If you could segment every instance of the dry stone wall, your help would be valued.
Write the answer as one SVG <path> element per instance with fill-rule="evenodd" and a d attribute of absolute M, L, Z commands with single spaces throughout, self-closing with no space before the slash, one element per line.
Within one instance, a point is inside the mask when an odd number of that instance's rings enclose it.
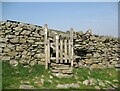
<path fill-rule="evenodd" d="M 75 41 L 74 42 L 74 50 L 75 55 L 77 55 L 76 59 L 74 63 L 75 63 L 76 67 L 87 67 L 91 69 L 98 68 L 102 68 L 113 67 L 117 65 L 120 57 L 119 54 L 120 53 L 119 48 L 120 48 L 118 38 L 116 38 L 108 36 L 103 36 L 93 35 L 91 30 L 89 30 L 85 33 L 81 32 L 77 32 L 75 33 L 76 37 Z"/>
<path fill-rule="evenodd" d="M 29 24 L 13 21 L 8 21 L 1 21 L 0 24 L 0 59 L 3 61 L 9 61 L 9 63 L 16 66 L 19 63 L 23 64 L 24 66 L 26 65 L 43 64 L 44 66 L 44 32 L 42 27 L 40 26 Z M 85 33 L 81 32 L 74 32 L 74 67 L 89 67 L 90 69 L 99 68 L 113 67 L 118 63 L 120 56 L 118 55 L 119 53 L 118 38 L 104 36 L 93 35 L 90 30 Z M 55 35 L 51 33 L 49 36 L 50 40 L 53 41 L 54 36 Z M 64 32 L 60 32 L 63 34 L 64 36 Z M 59 32 L 57 31 L 52 31 L 55 32 Z"/>
<path fill-rule="evenodd" d="M 1 56 L 0 54 L 0 59 L 4 61 L 10 61 L 10 63 L 14 65 L 18 62 L 24 65 L 29 65 L 27 64 L 33 65 L 37 63 L 44 64 L 44 42 L 43 44 L 44 38 L 44 34 L 42 32 L 42 28 L 43 27 L 39 26 L 28 24 L 17 22 L 8 21 L 6 22 L 0 22 L 0 52 Z"/>

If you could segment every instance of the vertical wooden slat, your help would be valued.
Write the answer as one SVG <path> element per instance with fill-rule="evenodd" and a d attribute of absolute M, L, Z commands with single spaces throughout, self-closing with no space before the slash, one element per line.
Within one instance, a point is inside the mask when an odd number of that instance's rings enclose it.
<path fill-rule="evenodd" d="M 63 41 L 64 40 L 60 39 L 60 63 L 63 63 Z"/>
<path fill-rule="evenodd" d="M 59 61 L 59 50 L 58 47 L 59 49 L 58 39 L 59 41 L 59 37 L 60 36 L 56 35 L 56 63 L 60 62 Z"/>
<path fill-rule="evenodd" d="M 47 49 L 48 55 L 47 59 L 48 57 L 47 61 L 48 59 L 48 63 L 50 63 L 50 41 L 48 39 Z"/>
<path fill-rule="evenodd" d="M 68 53 L 69 57 L 69 64 L 71 61 L 71 42 L 69 38 L 68 42 L 69 46 L 69 55 Z"/>
<path fill-rule="evenodd" d="M 65 63 L 67 63 L 67 39 L 65 39 L 64 44 L 65 48 L 64 46 L 65 56 Z"/>
<path fill-rule="evenodd" d="M 44 27 L 45 37 L 44 41 L 45 53 L 45 69 L 48 69 L 48 66 L 47 55 L 48 57 L 47 52 L 48 52 L 47 47 L 47 40 L 48 28 L 47 24 L 45 24 Z"/>
<path fill-rule="evenodd" d="M 71 65 L 73 68 L 73 28 L 71 28 L 70 31 L 70 36 L 71 48 Z"/>

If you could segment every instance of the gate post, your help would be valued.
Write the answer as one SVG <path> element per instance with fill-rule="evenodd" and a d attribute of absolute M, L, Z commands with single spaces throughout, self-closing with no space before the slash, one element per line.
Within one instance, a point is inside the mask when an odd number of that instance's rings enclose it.
<path fill-rule="evenodd" d="M 60 40 L 60 63 L 63 63 L 63 39 L 61 35 Z"/>
<path fill-rule="evenodd" d="M 71 57 L 70 55 L 71 59 L 71 65 L 73 68 L 73 28 L 71 28 L 70 31 L 70 39 L 71 51 Z"/>
<path fill-rule="evenodd" d="M 48 69 L 48 44 L 47 46 L 48 42 L 47 40 L 48 30 L 48 26 L 49 25 L 45 24 L 43 29 L 44 29 L 45 34 L 44 41 L 45 53 L 45 69 Z"/>
<path fill-rule="evenodd" d="M 48 41 L 47 46 L 47 51 L 48 55 L 47 53 L 48 57 L 47 56 L 48 60 L 47 58 L 48 63 L 50 63 L 50 42 L 48 38 L 47 43 Z"/>
<path fill-rule="evenodd" d="M 59 42 L 59 37 L 56 33 L 56 63 L 60 62 L 59 61 L 59 43 L 58 40 Z"/>
<path fill-rule="evenodd" d="M 65 63 L 67 63 L 67 39 L 65 39 L 64 44 L 65 48 L 64 46 L 65 56 Z"/>

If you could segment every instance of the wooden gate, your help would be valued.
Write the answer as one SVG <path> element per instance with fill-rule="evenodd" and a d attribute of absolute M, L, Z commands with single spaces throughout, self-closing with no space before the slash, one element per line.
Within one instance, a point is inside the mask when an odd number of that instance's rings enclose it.
<path fill-rule="evenodd" d="M 55 41 L 53 43 L 55 46 L 55 57 L 53 57 L 50 53 L 50 49 L 51 45 L 48 35 L 49 32 L 47 24 L 45 24 L 43 30 L 44 28 L 45 35 L 44 39 L 45 53 L 45 69 L 48 69 L 48 64 L 52 62 L 50 61 L 54 61 L 52 60 L 56 61 L 57 64 L 62 63 L 68 63 L 72 66 L 70 67 L 73 67 L 73 28 L 71 28 L 69 32 L 69 36 L 62 37 L 64 36 L 58 35 L 56 32 L 55 37 Z"/>

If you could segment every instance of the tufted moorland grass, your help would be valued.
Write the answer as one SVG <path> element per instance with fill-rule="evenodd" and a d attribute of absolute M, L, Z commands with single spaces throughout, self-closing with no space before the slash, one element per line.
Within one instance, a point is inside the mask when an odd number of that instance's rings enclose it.
<path fill-rule="evenodd" d="M 53 78 L 50 78 L 51 72 L 48 68 L 48 70 L 45 70 L 43 65 L 37 65 L 37 64 L 33 66 L 29 67 L 23 67 L 20 63 L 18 66 L 14 67 L 8 64 L 10 63 L 7 62 L 3 62 L 2 65 L 2 88 L 5 89 L 18 89 L 21 84 L 26 84 L 34 86 L 35 88 L 42 89 L 47 89 L 45 88 L 52 89 L 56 89 L 56 85 L 59 84 L 64 84 L 75 83 L 79 83 L 80 85 L 81 86 L 77 89 L 94 89 L 94 86 L 87 86 L 81 83 L 83 82 L 83 81 L 88 79 L 91 78 L 95 78 L 93 79 L 97 80 L 99 79 L 104 81 L 105 80 L 112 82 L 112 84 L 118 84 L 118 82 L 115 82 L 112 80 L 117 79 L 118 79 L 118 73 L 116 69 L 114 68 L 104 69 L 104 70 L 102 69 L 90 70 L 87 68 L 74 68 L 73 73 L 74 71 L 74 76 L 71 78 L 57 78 L 53 76 Z M 42 78 L 43 80 L 44 78 L 44 84 L 39 83 Z M 111 86 L 109 85 L 109 83 L 107 86 L 106 84 L 106 88 Z M 70 89 L 76 89 L 74 88 L 67 88 Z M 37 81 L 38 83 L 36 83 Z"/>

